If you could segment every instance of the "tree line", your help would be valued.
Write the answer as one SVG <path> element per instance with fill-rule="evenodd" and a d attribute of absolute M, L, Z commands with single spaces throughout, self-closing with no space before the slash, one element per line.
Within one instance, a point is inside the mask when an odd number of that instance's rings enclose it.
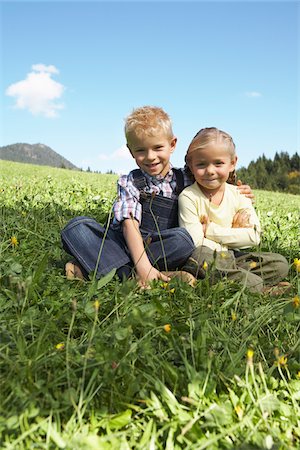
<path fill-rule="evenodd" d="M 291 158 L 287 152 L 276 153 L 273 160 L 266 157 L 264 154 L 255 161 L 252 161 L 247 168 L 243 167 L 237 170 L 237 175 L 239 179 L 248 184 L 254 189 L 261 189 L 271 191 L 277 191 L 295 194 L 300 194 L 300 156 L 296 152 Z"/>

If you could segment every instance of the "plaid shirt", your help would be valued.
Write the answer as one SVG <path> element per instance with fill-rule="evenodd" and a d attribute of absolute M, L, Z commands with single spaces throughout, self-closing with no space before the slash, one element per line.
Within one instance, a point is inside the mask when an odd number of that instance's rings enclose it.
<path fill-rule="evenodd" d="M 137 187 L 134 186 L 132 171 L 127 175 L 123 175 L 119 178 L 117 187 L 118 191 L 118 198 L 114 204 L 113 209 L 114 214 L 113 225 L 115 227 L 119 227 L 120 223 L 125 219 L 133 218 L 141 224 L 142 212 L 142 206 L 139 200 L 140 196 L 140 192 Z M 176 198 L 175 187 L 176 189 L 176 178 L 171 166 L 169 171 L 165 177 L 159 176 L 153 177 L 142 171 L 142 172 L 146 179 L 147 185 L 144 192 L 158 194 L 168 198 Z M 186 173 L 184 169 L 181 169 L 184 177 L 184 187 L 191 185 L 193 183 Z"/>

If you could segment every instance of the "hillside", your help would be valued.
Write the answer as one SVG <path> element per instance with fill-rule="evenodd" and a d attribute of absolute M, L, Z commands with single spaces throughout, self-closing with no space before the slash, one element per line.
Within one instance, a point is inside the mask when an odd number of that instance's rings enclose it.
<path fill-rule="evenodd" d="M 237 177 L 250 185 L 252 189 L 261 189 L 269 191 L 276 191 L 296 194 L 300 194 L 300 157 L 297 152 L 291 156 L 286 152 L 276 153 L 273 160 L 267 158 L 264 154 L 255 161 L 252 161 L 247 168 L 243 167 L 237 171 Z"/>
<path fill-rule="evenodd" d="M 45 165 L 53 167 L 72 169 L 78 169 L 76 166 L 66 159 L 47 146 L 42 144 L 37 144 L 17 143 L 11 145 L 0 147 L 0 159 L 10 161 L 27 163 L 39 165 Z"/>

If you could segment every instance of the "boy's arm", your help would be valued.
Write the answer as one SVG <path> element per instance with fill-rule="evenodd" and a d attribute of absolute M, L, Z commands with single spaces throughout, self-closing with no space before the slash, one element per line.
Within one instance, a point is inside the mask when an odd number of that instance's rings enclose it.
<path fill-rule="evenodd" d="M 238 188 L 240 193 L 244 195 L 252 201 L 253 204 L 255 200 L 255 198 L 250 186 L 248 185 L 243 184 L 241 180 L 238 180 L 236 184 Z"/>
<path fill-rule="evenodd" d="M 125 219 L 122 224 L 123 235 L 130 253 L 133 262 L 137 273 L 138 282 L 141 287 L 145 287 L 149 282 L 156 279 L 160 279 L 167 282 L 170 279 L 166 276 L 153 267 L 149 259 L 145 250 L 143 241 L 142 236 L 139 229 L 139 225 L 137 221 L 133 219 Z"/>
<path fill-rule="evenodd" d="M 121 176 L 118 181 L 118 198 L 114 204 L 114 220 L 122 229 L 123 235 L 128 248 L 137 273 L 137 277 L 139 285 L 145 287 L 150 280 L 157 279 L 161 279 L 164 281 L 169 281 L 169 278 L 160 272 L 152 266 L 145 251 L 142 237 L 139 228 L 139 224 L 141 220 L 142 212 L 142 207 L 139 201 L 139 190 L 134 186 L 132 174 L 131 172 L 130 174 Z"/>

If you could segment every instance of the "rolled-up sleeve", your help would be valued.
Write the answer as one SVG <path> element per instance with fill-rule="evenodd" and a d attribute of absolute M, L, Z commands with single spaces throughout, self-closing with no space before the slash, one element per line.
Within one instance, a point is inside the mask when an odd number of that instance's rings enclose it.
<path fill-rule="evenodd" d="M 114 204 L 113 209 L 114 217 L 114 221 L 121 223 L 125 219 L 133 218 L 139 222 L 139 224 L 141 223 L 142 211 L 142 207 L 139 201 L 139 190 L 134 186 L 132 177 L 129 173 L 129 175 L 123 175 L 119 178 L 117 186 L 117 191 L 118 197 Z"/>

